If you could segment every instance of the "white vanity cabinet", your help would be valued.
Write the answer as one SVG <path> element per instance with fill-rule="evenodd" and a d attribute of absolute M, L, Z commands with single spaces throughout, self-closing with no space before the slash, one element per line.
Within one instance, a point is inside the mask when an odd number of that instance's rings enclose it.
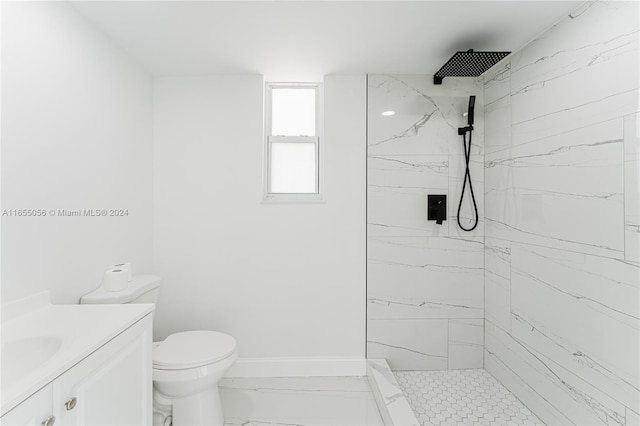
<path fill-rule="evenodd" d="M 34 394 L 0 418 L 0 424 L 4 426 L 19 425 L 39 426 L 45 423 L 49 417 L 53 415 L 53 385 L 49 384 Z"/>
<path fill-rule="evenodd" d="M 1 426 L 18 425 L 43 425 L 49 426 L 68 425 L 152 425 L 152 342 L 151 329 L 152 317 L 150 313 L 103 345 L 59 376 L 46 386 L 4 415 L 0 420 Z"/>
<path fill-rule="evenodd" d="M 148 315 L 73 367 L 53 382 L 53 414 L 56 418 L 56 425 L 150 425 L 152 421 L 152 375 L 151 316 Z"/>

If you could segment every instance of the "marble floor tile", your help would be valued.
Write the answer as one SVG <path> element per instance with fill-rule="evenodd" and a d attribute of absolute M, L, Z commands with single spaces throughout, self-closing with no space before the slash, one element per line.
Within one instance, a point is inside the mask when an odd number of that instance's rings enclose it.
<path fill-rule="evenodd" d="M 295 378 L 225 378 L 220 383 L 220 392 L 226 425 L 349 425 L 382 425 L 383 423 L 366 377 L 297 377 Z"/>
<path fill-rule="evenodd" d="M 486 371 L 481 369 L 433 371 L 407 371 L 394 373 L 400 386 L 419 420 L 423 426 L 466 425 L 544 425 L 541 421 L 511 393 Z"/>

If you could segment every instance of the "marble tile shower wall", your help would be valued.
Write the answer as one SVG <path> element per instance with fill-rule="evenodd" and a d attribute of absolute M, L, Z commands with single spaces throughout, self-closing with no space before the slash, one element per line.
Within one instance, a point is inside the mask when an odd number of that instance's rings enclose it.
<path fill-rule="evenodd" d="M 548 425 L 639 424 L 639 284 L 640 278 L 638 240 L 638 2 L 588 2 L 512 57 L 510 61 L 485 79 L 485 362 L 485 367 Z"/>
<path fill-rule="evenodd" d="M 481 82 L 474 79 L 446 79 L 442 86 L 433 86 L 430 76 L 369 75 L 368 80 L 368 122 L 367 295 L 368 301 L 367 354 L 368 358 L 385 358 L 393 370 L 420 370 L 470 368 L 481 368 L 483 364 L 484 273 L 483 244 L 483 90 Z M 467 108 L 469 95 L 476 95 L 476 117 L 471 156 L 471 173 L 479 209 L 480 223 L 474 231 L 469 233 L 459 230 L 455 217 L 464 174 L 464 157 L 461 138 L 456 130 L 467 123 L 462 114 Z M 442 226 L 427 220 L 426 207 L 427 194 L 446 194 L 448 201 L 448 219 Z M 468 193 L 463 208 L 463 224 L 468 228 L 473 216 Z M 384 116 L 380 113 L 390 110 L 395 111 L 394 116 Z"/>

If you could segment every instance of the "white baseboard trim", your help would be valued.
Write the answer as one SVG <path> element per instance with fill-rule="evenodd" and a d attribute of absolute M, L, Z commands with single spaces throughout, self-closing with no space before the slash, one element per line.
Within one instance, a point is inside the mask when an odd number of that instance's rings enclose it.
<path fill-rule="evenodd" d="M 366 376 L 366 359 L 357 357 L 327 358 L 297 357 L 280 357 L 276 358 L 239 358 L 225 376 L 230 378 L 253 377 L 293 377 L 332 376 Z"/>

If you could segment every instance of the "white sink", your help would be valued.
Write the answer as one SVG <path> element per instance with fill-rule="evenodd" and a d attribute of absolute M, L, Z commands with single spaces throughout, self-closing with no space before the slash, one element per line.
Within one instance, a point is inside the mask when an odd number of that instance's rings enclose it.
<path fill-rule="evenodd" d="M 40 366 L 46 362 L 58 352 L 62 344 L 62 339 L 50 336 L 33 336 L 3 343 L 1 348 L 2 358 L 1 368 L 2 386 L 9 386 L 14 382 Z"/>
<path fill-rule="evenodd" d="M 43 292 L 2 305 L 0 316 L 1 357 L 0 370 L 0 416 L 5 414 L 38 390 L 52 381 L 100 347 L 142 318 L 153 312 L 153 305 L 137 304 L 91 305 L 51 305 L 49 292 Z"/>

